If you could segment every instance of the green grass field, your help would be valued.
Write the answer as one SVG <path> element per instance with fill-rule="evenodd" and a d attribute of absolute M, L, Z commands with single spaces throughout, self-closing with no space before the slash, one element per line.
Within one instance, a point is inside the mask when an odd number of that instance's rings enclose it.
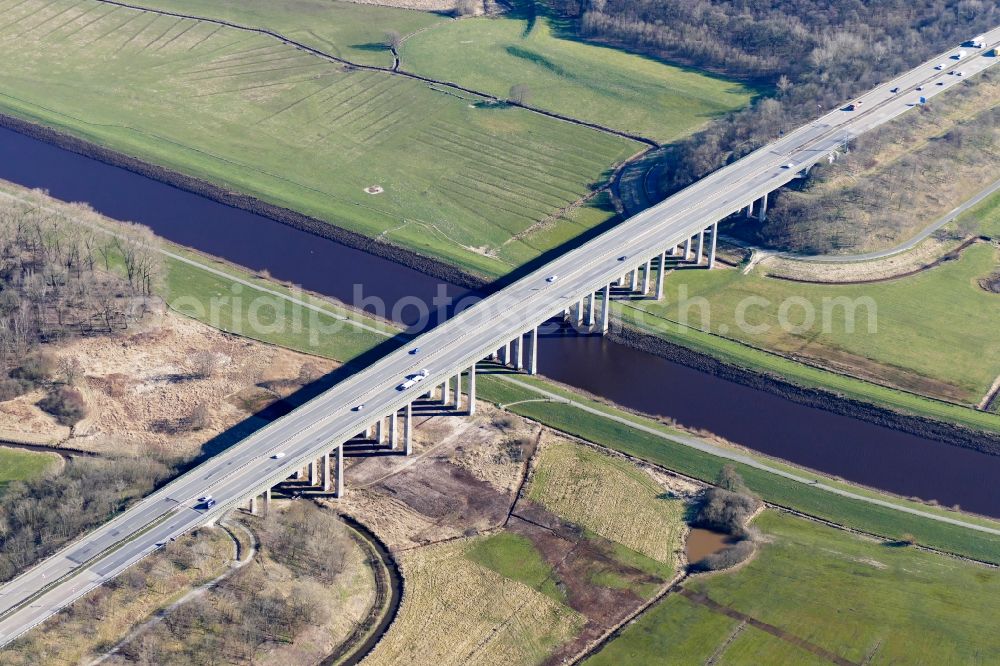
<path fill-rule="evenodd" d="M 436 26 L 406 39 L 400 53 L 403 68 L 435 79 L 450 81 L 504 98 L 514 84 L 526 85 L 530 91 L 528 104 L 667 143 L 689 133 L 709 119 L 749 104 L 753 92 L 733 82 L 665 64 L 653 59 L 557 36 L 551 20 L 542 16 L 533 21 L 506 17 L 465 19 Z"/>
<path fill-rule="evenodd" d="M 244 26 L 269 29 L 293 40 L 354 63 L 384 67 L 391 67 L 393 59 L 391 52 L 385 44 L 385 31 L 394 30 L 404 36 L 448 20 L 444 17 L 433 13 L 330 0 L 139 0 L 129 4 L 195 16 L 226 21 Z"/>
<path fill-rule="evenodd" d="M 565 603 L 565 592 L 558 587 L 553 569 L 543 558 L 536 548 L 528 538 L 509 532 L 501 532 L 477 541 L 464 553 L 467 558 L 512 580 L 518 581 L 561 603 Z"/>
<path fill-rule="evenodd" d="M 810 285 L 763 277 L 756 270 L 746 275 L 737 270 L 679 271 L 669 276 L 664 301 L 638 300 L 621 307 L 626 319 L 649 331 L 677 331 L 676 321 L 765 349 L 816 358 L 859 372 L 884 376 L 905 389 L 970 404 L 978 402 L 1000 371 L 1000 298 L 979 287 L 977 280 L 995 271 L 999 261 L 997 249 L 981 243 L 966 250 L 960 259 L 911 277 L 870 285 Z M 836 304 L 835 298 L 858 304 L 853 332 L 849 324 L 848 308 Z M 807 325 L 807 309 L 814 318 L 812 325 Z M 781 324 L 782 309 L 787 313 L 786 325 Z"/>
<path fill-rule="evenodd" d="M 59 462 L 54 454 L 0 447 L 0 496 L 8 484 L 15 481 L 26 481 L 40 476 Z"/>
<path fill-rule="evenodd" d="M 487 275 L 500 275 L 568 238 L 569 231 L 607 217 L 580 215 L 569 227 L 560 222 L 557 213 L 604 182 L 614 165 L 636 152 L 641 144 L 513 108 L 481 105 L 479 99 L 388 74 L 341 68 L 267 37 L 205 23 L 105 5 L 89 0 L 30 0 L 0 7 L 0 56 L 7 65 L 0 73 L 0 110 L 53 126 L 78 136 L 332 222 L 355 231 L 392 242 Z M 369 185 L 381 185 L 385 193 L 371 196 L 363 191 Z"/>
<path fill-rule="evenodd" d="M 1000 572 L 926 552 L 869 540 L 792 516 L 767 511 L 754 522 L 765 538 L 755 559 L 737 571 L 692 579 L 685 583 L 686 588 L 706 594 L 714 601 L 856 663 L 884 664 L 907 663 L 948 664 L 987 663 L 1000 649 L 1000 637 L 991 627 L 1000 606 Z M 782 638 L 748 626 L 726 645 L 739 622 L 674 594 L 644 616 L 587 663 L 594 664 L 633 663 L 700 663 L 719 651 L 721 664 L 801 663 L 827 663 Z"/>
<path fill-rule="evenodd" d="M 1000 235 L 1000 191 L 985 199 L 974 207 L 962 214 L 958 219 L 960 223 L 970 219 L 978 225 L 979 232 L 984 235 L 994 238 Z"/>
<path fill-rule="evenodd" d="M 476 385 L 480 398 L 509 406 L 510 411 L 570 434 L 696 478 L 712 482 L 725 462 L 722 458 L 684 445 L 671 438 L 675 431 L 651 419 L 628 415 L 588 399 L 531 379 L 519 378 L 523 382 L 537 385 L 547 391 L 566 395 L 574 401 L 613 415 L 622 416 L 638 425 L 662 432 L 666 437 L 658 436 L 623 423 L 584 411 L 571 404 L 537 401 L 538 394 L 497 377 L 483 376 Z M 796 481 L 737 462 L 736 467 L 751 489 L 765 500 L 840 524 L 893 539 L 911 534 L 922 544 L 983 560 L 1000 564 L 1000 537 L 827 492 L 808 484 Z M 852 491 L 862 495 L 869 494 L 900 505 L 956 517 L 955 513 L 851 487 Z M 995 530 L 997 523 L 962 515 L 957 517 L 971 523 L 990 524 Z M 791 465 L 774 464 L 762 456 L 755 457 L 777 468 L 794 469 Z M 823 478 L 816 473 L 797 470 L 798 474 L 811 478 Z M 835 487 L 841 484 L 824 480 Z"/>
<path fill-rule="evenodd" d="M 528 498 L 545 506 L 553 513 L 656 561 L 672 565 L 681 546 L 680 530 L 685 509 L 683 500 L 663 498 L 664 490 L 652 478 L 634 465 L 584 446 L 568 442 L 545 445 L 538 455 L 535 470 L 526 494 Z M 665 578 L 669 578 L 672 571 L 669 565 L 658 572 Z"/>
<path fill-rule="evenodd" d="M 390 340 L 398 331 L 333 304 L 301 293 L 294 295 L 301 301 L 315 305 L 323 310 L 318 312 L 290 302 L 268 292 L 289 293 L 289 289 L 263 280 L 225 264 L 211 264 L 205 258 L 172 246 L 171 250 L 200 262 L 210 268 L 222 271 L 238 279 L 261 285 L 259 289 L 232 280 L 199 267 L 171 258 L 166 259 L 167 276 L 163 296 L 168 305 L 176 311 L 220 329 L 279 346 L 346 362 Z M 353 325 L 344 319 L 361 321 L 367 329 Z M 368 329 L 384 330 L 385 336 Z"/>

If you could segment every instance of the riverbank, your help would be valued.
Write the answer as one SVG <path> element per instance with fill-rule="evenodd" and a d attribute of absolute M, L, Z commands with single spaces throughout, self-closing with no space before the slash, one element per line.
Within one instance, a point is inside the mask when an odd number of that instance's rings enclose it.
<path fill-rule="evenodd" d="M 287 208 L 272 204 L 250 195 L 227 189 L 209 181 L 184 174 L 54 129 L 46 125 L 31 122 L 0 112 L 0 126 L 112 166 L 119 167 L 180 189 L 200 195 L 217 202 L 266 217 L 314 235 L 331 240 L 408 267 L 449 283 L 472 289 L 481 288 L 490 281 L 485 277 L 384 241 L 377 240 Z"/>
<path fill-rule="evenodd" d="M 615 402 L 653 414 L 671 413 L 688 426 L 717 431 L 713 405 L 721 399 L 733 406 L 755 403 L 758 409 L 742 409 L 741 417 L 749 420 L 722 433 L 725 437 L 812 468 L 820 468 L 870 486 L 884 487 L 885 478 L 899 476 L 889 488 L 902 495 L 936 498 L 948 504 L 960 503 L 985 513 L 992 511 L 987 497 L 973 497 L 967 490 L 978 487 L 967 479 L 990 474 L 992 457 L 976 460 L 950 455 L 943 445 L 931 446 L 931 441 L 912 437 L 910 442 L 889 431 L 876 432 L 859 420 L 852 427 L 843 416 L 841 422 L 827 423 L 817 416 L 822 411 L 798 415 L 788 402 L 774 396 L 769 416 L 759 411 L 759 405 L 766 394 L 760 390 L 748 397 L 732 390 L 739 385 L 716 380 L 709 375 L 679 379 L 687 387 L 678 396 L 662 394 L 663 382 L 685 373 L 699 374 L 680 365 L 672 366 L 663 361 L 606 339 L 569 336 L 543 336 L 542 372 L 586 390 L 587 377 L 563 378 L 572 369 L 590 368 L 588 375 L 601 377 L 602 387 L 618 381 L 623 391 L 611 397 Z M 211 208 L 193 214 L 209 216 L 198 227 L 201 235 L 183 238 L 187 243 L 240 264 L 253 266 L 258 275 L 265 269 L 281 280 L 296 282 L 311 280 L 315 271 L 335 281 L 307 285 L 309 289 L 329 295 L 340 294 L 350 302 L 350 290 L 336 290 L 340 278 L 336 273 L 337 267 L 351 261 L 351 277 L 371 288 L 378 297 L 383 290 L 407 288 L 409 301 L 415 297 L 429 303 L 440 284 L 411 269 L 395 268 L 375 259 L 365 264 L 367 255 L 309 235 L 263 217 L 227 221 L 230 227 L 213 227 L 229 210 L 243 217 L 250 214 L 203 200 Z M 102 165 L 95 170 L 105 184 L 143 192 L 143 202 L 154 201 L 157 209 L 152 220 L 156 231 L 172 233 L 179 221 L 169 213 L 174 200 L 147 191 L 143 177 Z M 822 459 L 803 457 L 802 438 L 811 439 L 817 427 L 819 435 L 831 440 L 830 456 Z M 270 248 L 281 247 L 287 251 L 301 243 L 306 247 L 292 261 L 277 265 L 269 264 Z M 305 350 L 310 343 L 307 330 L 283 336 L 279 343 Z M 216 236 L 225 240 L 227 230 L 239 231 L 242 237 L 267 240 L 244 244 L 215 241 Z M 637 384 L 629 382 L 624 366 L 640 364 L 643 376 Z M 692 397 L 705 403 L 688 405 L 709 418 L 689 418 L 682 403 Z M 844 461 L 858 461 L 875 453 L 883 456 L 874 467 L 871 460 L 845 470 Z M 651 394 L 641 388 L 654 379 L 648 373 L 655 367 L 657 391 Z M 145 208 L 132 206 L 129 216 L 144 223 Z M 636 406 L 641 397 L 658 394 L 663 398 L 645 406 Z M 781 422 L 803 426 L 774 431 L 772 424 Z M 163 186 L 170 196 L 198 198 Z M 704 385 L 699 393 L 690 391 L 691 381 Z M 275 288 L 268 295 L 282 298 L 281 288 Z M 77 197 L 86 195 L 86 188 L 77 187 Z M 942 410 L 941 419 L 950 420 L 947 409 Z M 293 319 L 288 320 L 287 332 L 295 328 Z M 823 375 L 825 380 L 836 381 L 839 376 Z M 926 469 L 938 470 L 933 476 L 922 473 Z M 225 293 L 231 289 L 221 282 L 219 288 Z M 792 364 L 798 370 L 812 370 L 806 366 Z M 777 441 L 783 450 L 767 447 Z M 748 437 L 754 427 L 761 432 Z M 188 202 L 185 214 L 192 215 Z M 215 272 L 212 278 L 225 278 Z M 887 399 L 896 395 L 887 391 Z M 52 148 L 57 157 L 62 152 Z M 652 365 L 644 359 L 656 360 Z"/>
<path fill-rule="evenodd" d="M 803 385 L 766 369 L 746 367 L 628 326 L 616 326 L 609 332 L 612 339 L 650 354 L 756 389 L 765 391 L 796 403 L 861 420 L 881 426 L 994 455 L 1000 455 L 1000 432 L 989 432 L 912 413 L 905 413 L 885 405 L 853 398 L 829 388 Z"/>

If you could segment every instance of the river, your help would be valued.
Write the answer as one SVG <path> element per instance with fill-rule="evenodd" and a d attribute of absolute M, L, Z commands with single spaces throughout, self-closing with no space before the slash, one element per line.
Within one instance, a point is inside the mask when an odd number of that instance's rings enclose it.
<path fill-rule="evenodd" d="M 648 414 L 670 416 L 686 426 L 703 428 L 747 447 L 843 478 L 903 495 L 935 499 L 946 505 L 960 504 L 964 509 L 1000 517 L 1000 458 L 890 429 L 799 404 L 761 390 L 740 385 L 634 349 L 599 336 L 578 336 L 556 331 L 541 337 L 539 370 L 544 375 Z M 363 285 L 364 296 L 376 296 L 390 304 L 414 297 L 429 302 L 442 290 L 454 300 L 470 295 L 469 291 L 375 256 L 183 190 L 0 127 L 0 178 L 26 186 L 46 189 L 57 199 L 85 202 L 109 217 L 145 224 L 162 237 L 256 270 L 266 269 L 274 277 L 350 303 L 355 302 L 355 285 Z"/>

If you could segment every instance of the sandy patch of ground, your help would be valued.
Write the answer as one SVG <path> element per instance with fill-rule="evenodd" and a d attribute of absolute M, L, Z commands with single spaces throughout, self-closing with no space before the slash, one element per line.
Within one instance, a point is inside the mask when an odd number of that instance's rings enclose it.
<path fill-rule="evenodd" d="M 41 411 L 35 404 L 45 396 L 44 390 L 35 390 L 11 400 L 0 403 L 0 440 L 33 444 L 56 444 L 66 439 L 69 435 L 69 428 L 58 424 L 53 417 Z"/>
<path fill-rule="evenodd" d="M 391 455 L 348 459 L 345 475 L 347 493 L 339 508 L 367 526 L 392 549 L 400 550 L 479 533 L 503 525 L 525 472 L 525 464 L 532 454 L 540 427 L 526 420 L 500 411 L 485 403 L 478 403 L 476 417 L 452 416 L 433 409 L 428 414 L 421 409 L 415 411 L 414 448 L 412 456 Z"/>
<path fill-rule="evenodd" d="M 295 392 L 299 387 L 336 367 L 335 363 L 231 335 L 168 311 L 153 313 L 138 330 L 128 331 L 120 335 L 77 338 L 49 348 L 56 357 L 76 358 L 84 370 L 80 383 L 90 414 L 74 428 L 65 445 L 100 452 L 128 452 L 155 451 L 171 456 L 191 457 L 212 438 L 239 439 L 246 428 L 222 434 L 266 406 Z M 0 404 L 0 433 L 18 433 L 21 440 L 33 436 L 55 441 L 66 439 L 70 430 L 57 424 L 33 404 L 42 396 L 33 394 Z M 196 353 L 208 351 L 213 355 L 217 367 L 209 377 L 200 378 L 194 371 Z M 192 429 L 187 423 L 199 405 L 205 407 L 206 423 L 201 429 Z"/>

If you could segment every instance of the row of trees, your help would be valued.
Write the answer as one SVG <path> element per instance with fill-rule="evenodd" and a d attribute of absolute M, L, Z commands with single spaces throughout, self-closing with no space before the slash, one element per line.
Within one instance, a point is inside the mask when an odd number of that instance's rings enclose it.
<path fill-rule="evenodd" d="M 322 625 L 330 620 L 327 598 L 331 587 L 343 571 L 352 541 L 345 527 L 332 511 L 322 509 L 310 502 L 300 501 L 279 512 L 274 510 L 256 529 L 262 554 L 288 568 L 294 576 L 267 565 L 267 560 L 247 566 L 218 585 L 212 593 L 174 609 L 158 627 L 141 635 L 122 648 L 122 662 L 142 666 L 172 663 L 216 665 L 256 663 L 269 644 L 292 642 L 306 627 Z"/>
<path fill-rule="evenodd" d="M 730 542 L 727 547 L 700 560 L 691 564 L 692 571 L 708 571 L 729 568 L 747 559 L 754 551 L 755 534 L 748 526 L 749 519 L 762 507 L 761 501 L 749 490 L 733 465 L 727 463 L 721 468 L 716 480 L 717 485 L 706 490 L 698 503 L 693 521 L 694 525 L 730 535 Z"/>
<path fill-rule="evenodd" d="M 148 229 L 135 225 L 121 225 L 115 235 L 89 228 L 64 215 L 24 203 L 5 203 L 0 206 L 0 360 L 7 369 L 12 359 L 23 358 L 36 343 L 73 333 L 109 331 L 126 327 L 145 311 L 146 299 L 154 293 L 162 277 L 162 261 L 155 238 Z"/>
<path fill-rule="evenodd" d="M 914 235 L 919 229 L 957 203 L 963 187 L 980 189 L 996 178 L 989 166 L 1000 162 L 1000 108 L 988 108 L 969 117 L 961 116 L 982 106 L 981 87 L 1000 81 L 999 74 L 988 72 L 973 86 L 961 87 L 934 103 L 865 135 L 854 142 L 849 153 L 839 156 L 835 164 L 818 167 L 802 191 L 782 190 L 769 210 L 768 221 L 758 227 L 750 227 L 750 240 L 774 248 L 812 253 L 859 250 L 895 244 Z M 957 224 L 962 238 L 978 233 L 978 220 L 966 217 Z M 913 147 L 912 151 L 897 155 L 900 145 Z M 926 144 L 922 138 L 928 134 L 933 137 Z M 947 116 L 962 118 L 957 122 Z"/>
<path fill-rule="evenodd" d="M 551 7 L 573 20 L 582 36 L 775 87 L 774 95 L 723 119 L 668 151 L 669 168 L 665 170 L 661 187 L 667 195 L 773 139 L 777 134 L 837 105 L 946 48 L 1000 23 L 1000 5 L 989 0 L 883 0 L 879 2 L 811 0 L 549 0 Z"/>
<path fill-rule="evenodd" d="M 0 582 L 8 580 L 41 559 L 51 554 L 81 533 L 106 521 L 122 509 L 125 504 L 150 492 L 155 484 L 167 476 L 169 469 L 165 464 L 149 458 L 123 457 L 119 458 L 75 458 L 58 474 L 24 482 L 13 482 L 5 488 L 0 510 Z"/>
<path fill-rule="evenodd" d="M 72 425 L 86 413 L 81 395 L 72 387 L 80 373 L 79 363 L 67 358 L 59 363 L 39 348 L 43 343 L 76 334 L 108 333 L 126 328 L 146 312 L 148 301 L 160 283 L 163 267 L 156 239 L 148 229 L 134 225 L 120 225 L 112 234 L 87 226 L 74 218 L 94 215 L 84 206 L 70 206 L 65 215 L 31 204 L 4 200 L 0 205 L 0 400 L 8 400 L 37 386 L 48 386 L 51 392 L 39 405 L 66 425 Z"/>

